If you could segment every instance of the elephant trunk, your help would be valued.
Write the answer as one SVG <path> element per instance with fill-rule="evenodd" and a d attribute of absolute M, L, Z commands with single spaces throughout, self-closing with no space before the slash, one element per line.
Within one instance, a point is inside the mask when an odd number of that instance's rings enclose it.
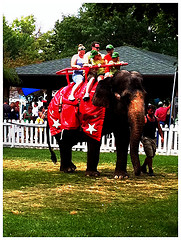
<path fill-rule="evenodd" d="M 144 95 L 142 92 L 138 91 L 133 95 L 132 96 L 131 101 L 128 108 L 128 117 L 130 125 L 130 153 L 131 159 L 133 166 L 135 174 L 136 175 L 140 175 L 141 171 L 140 169 L 140 165 L 139 154 L 138 155 L 139 149 L 139 145 L 141 138 L 142 133 L 144 125 Z"/>

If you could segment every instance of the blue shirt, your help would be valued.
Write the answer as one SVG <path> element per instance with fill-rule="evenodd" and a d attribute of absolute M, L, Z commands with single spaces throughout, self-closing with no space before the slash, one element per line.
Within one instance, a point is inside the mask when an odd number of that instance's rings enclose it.
<path fill-rule="evenodd" d="M 83 67 L 84 62 L 84 58 L 80 58 L 79 55 L 77 56 L 76 65 L 77 65 L 81 67 Z M 73 72 L 73 76 L 78 75 L 83 75 L 83 70 L 74 70 Z"/>

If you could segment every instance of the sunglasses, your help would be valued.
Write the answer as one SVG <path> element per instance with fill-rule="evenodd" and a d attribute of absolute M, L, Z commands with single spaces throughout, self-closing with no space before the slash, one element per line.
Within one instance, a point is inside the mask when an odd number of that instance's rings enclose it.
<path fill-rule="evenodd" d="M 77 50 L 82 51 L 80 50 L 85 50 L 85 48 L 80 48 Z"/>

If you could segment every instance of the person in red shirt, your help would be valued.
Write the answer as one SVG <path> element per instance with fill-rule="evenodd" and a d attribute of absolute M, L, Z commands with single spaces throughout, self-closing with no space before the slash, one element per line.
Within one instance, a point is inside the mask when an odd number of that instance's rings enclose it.
<path fill-rule="evenodd" d="M 113 45 L 109 44 L 106 46 L 106 48 L 107 54 L 104 56 L 105 64 L 108 64 L 111 60 L 112 62 L 112 55 L 114 51 L 114 49 Z M 105 70 L 105 78 L 108 74 L 109 76 L 109 67 L 106 67 Z"/>
<path fill-rule="evenodd" d="M 170 104 L 168 107 L 163 107 L 163 103 L 160 101 L 158 104 L 159 108 L 157 110 L 156 108 L 155 116 L 158 117 L 158 118 L 160 122 L 160 124 L 162 124 L 164 126 L 166 122 L 167 113 L 171 106 Z"/>
<path fill-rule="evenodd" d="M 112 55 L 114 51 L 114 49 L 113 45 L 109 44 L 106 46 L 106 49 L 107 53 L 104 58 L 106 64 L 110 63 L 108 62 L 112 60 Z"/>

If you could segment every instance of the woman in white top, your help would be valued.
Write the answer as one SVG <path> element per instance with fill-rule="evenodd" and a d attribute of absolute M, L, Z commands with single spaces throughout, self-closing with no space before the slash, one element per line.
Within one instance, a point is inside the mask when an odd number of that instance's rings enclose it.
<path fill-rule="evenodd" d="M 83 82 L 84 78 L 83 74 L 83 70 L 78 70 L 81 68 L 82 68 L 85 62 L 85 57 L 84 59 L 85 51 L 85 47 L 81 44 L 79 44 L 78 49 L 78 54 L 73 55 L 72 59 L 71 60 L 71 67 L 77 68 L 77 70 L 74 70 L 72 77 L 72 78 L 75 83 L 75 84 L 72 89 L 71 93 L 68 99 L 71 101 L 73 101 L 75 100 L 74 93 L 79 89 Z"/>

